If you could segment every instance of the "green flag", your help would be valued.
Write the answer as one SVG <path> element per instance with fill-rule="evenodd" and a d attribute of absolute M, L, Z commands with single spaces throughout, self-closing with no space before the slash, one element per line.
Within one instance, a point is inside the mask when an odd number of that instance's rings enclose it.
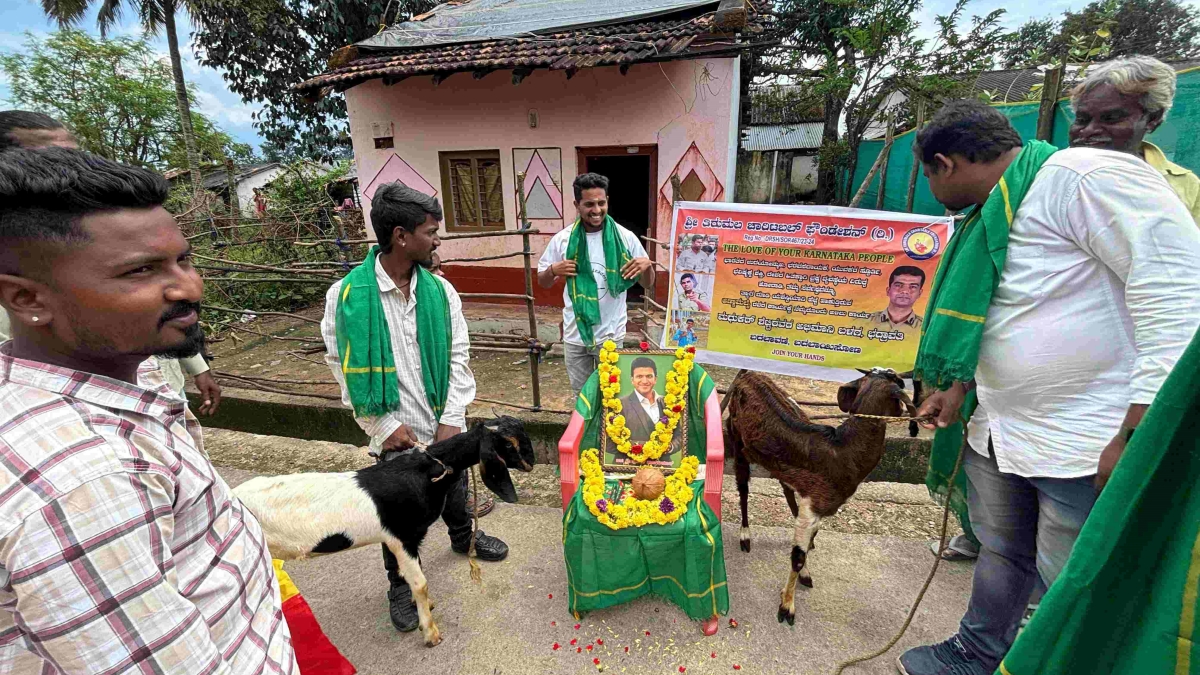
<path fill-rule="evenodd" d="M 1091 674 L 1126 675 L 1200 675 L 1200 648 L 1196 628 L 1200 579 L 1200 385 L 1200 336 L 1193 341 L 1160 390 L 1083 527 L 1067 565 L 1040 604 L 1039 608 L 997 670 L 1004 675 Z"/>

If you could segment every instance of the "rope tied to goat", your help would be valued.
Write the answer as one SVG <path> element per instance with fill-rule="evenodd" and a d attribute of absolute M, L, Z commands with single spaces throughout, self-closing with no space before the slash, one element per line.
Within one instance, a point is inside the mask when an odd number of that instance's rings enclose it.
<path fill-rule="evenodd" d="M 859 656 L 839 663 L 833 675 L 841 675 L 846 668 L 875 659 L 891 650 L 903 636 L 911 624 L 918 608 L 930 586 L 938 568 L 943 559 L 942 557 L 948 546 L 947 536 L 949 519 L 951 509 L 950 504 L 954 489 L 954 482 L 961 468 L 967 443 L 965 436 L 955 465 L 948 482 L 948 489 L 941 528 L 938 551 L 934 563 L 903 624 L 896 634 L 889 642 L 879 649 L 869 654 Z"/>

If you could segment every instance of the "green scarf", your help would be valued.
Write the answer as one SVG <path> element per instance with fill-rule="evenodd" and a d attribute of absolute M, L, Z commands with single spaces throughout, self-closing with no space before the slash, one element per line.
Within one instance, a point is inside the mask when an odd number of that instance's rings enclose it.
<path fill-rule="evenodd" d="M 1028 142 L 1006 170 L 982 207 L 974 208 L 948 243 L 932 287 L 913 377 L 939 389 L 946 389 L 955 381 L 965 382 L 974 379 L 986 316 L 1006 262 L 1009 230 L 1014 216 L 1042 166 L 1058 148 L 1046 142 L 1035 140 Z M 944 501 L 949 491 L 949 480 L 961 448 L 965 425 L 977 406 L 977 398 L 973 390 L 965 400 L 961 410 L 962 422 L 936 431 L 926 482 L 932 497 Z M 961 469 L 956 479 L 952 506 L 966 531 L 971 535 L 965 496 L 965 474 Z"/>
<path fill-rule="evenodd" d="M 578 219 L 574 224 L 568 243 L 565 259 L 576 261 L 576 276 L 567 278 L 567 287 L 580 336 L 587 347 L 595 346 L 594 327 L 600 323 L 599 294 L 597 283 L 592 273 L 585 229 Z M 606 215 L 602 232 L 608 293 L 615 296 L 623 293 L 636 283 L 636 279 L 624 279 L 620 271 L 632 258 L 626 248 L 618 230 L 618 226 L 612 218 Z"/>
<path fill-rule="evenodd" d="M 343 281 L 336 314 L 336 339 L 347 389 L 356 417 L 379 416 L 399 408 L 399 387 L 389 332 L 375 271 L 379 248 L 373 246 L 364 262 L 349 273 Z M 448 395 L 452 333 L 448 302 L 444 287 L 435 276 L 423 267 L 416 266 L 414 272 L 418 343 L 426 398 L 436 418 L 440 419 Z"/>

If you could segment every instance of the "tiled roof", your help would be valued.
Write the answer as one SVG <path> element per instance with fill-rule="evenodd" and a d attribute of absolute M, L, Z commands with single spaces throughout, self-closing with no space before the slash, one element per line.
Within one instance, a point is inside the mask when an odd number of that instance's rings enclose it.
<path fill-rule="evenodd" d="M 594 66 L 628 65 L 641 62 L 733 54 L 744 49 L 733 34 L 716 29 L 713 13 L 708 13 L 695 17 L 589 27 L 537 36 L 492 40 L 379 53 L 361 52 L 350 62 L 296 85 L 295 90 L 312 93 L 327 88 L 343 90 L 375 78 L 401 79 L 415 75 L 446 75 L 457 72 L 474 71 L 479 74 L 495 70 L 530 70 L 540 68 L 571 71 Z"/>

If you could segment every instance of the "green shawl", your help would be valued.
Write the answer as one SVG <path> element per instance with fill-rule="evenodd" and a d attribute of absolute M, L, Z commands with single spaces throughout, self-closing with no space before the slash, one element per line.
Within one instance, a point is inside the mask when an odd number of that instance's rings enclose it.
<path fill-rule="evenodd" d="M 576 261 L 576 276 L 567 278 L 567 287 L 580 336 L 587 347 L 595 346 L 594 327 L 600 323 L 599 294 L 597 283 L 591 271 L 591 263 L 586 238 L 586 231 L 579 219 L 574 223 L 564 259 Z M 626 248 L 618 230 L 618 225 L 611 217 L 606 215 L 602 232 L 608 293 L 614 296 L 623 293 L 635 283 L 637 279 L 624 279 L 620 271 L 632 258 Z"/>
<path fill-rule="evenodd" d="M 932 287 L 922 336 L 914 369 L 914 378 L 940 389 L 946 389 L 955 381 L 966 382 L 974 379 L 987 312 L 1006 262 L 1009 229 L 1014 216 L 1042 166 L 1058 148 L 1048 143 L 1034 140 L 1028 142 L 1006 170 L 982 207 L 974 208 L 948 243 Z M 977 398 L 973 390 L 967 397 L 961 410 L 962 422 L 936 431 L 926 482 L 935 499 L 944 500 L 949 494 L 949 479 L 962 446 L 965 424 L 977 407 Z M 965 529 L 970 533 L 965 494 L 965 475 L 961 470 L 956 479 L 952 505 Z"/>
<path fill-rule="evenodd" d="M 379 254 L 379 246 L 373 246 L 364 262 L 352 270 L 343 280 L 336 313 L 336 340 L 347 391 L 357 417 L 378 416 L 397 410 L 400 404 L 398 383 L 389 330 L 376 277 L 376 260 Z M 414 272 L 418 343 L 425 394 L 436 418 L 440 419 L 448 395 L 452 333 L 448 300 L 442 283 L 424 267 L 416 266 Z"/>

